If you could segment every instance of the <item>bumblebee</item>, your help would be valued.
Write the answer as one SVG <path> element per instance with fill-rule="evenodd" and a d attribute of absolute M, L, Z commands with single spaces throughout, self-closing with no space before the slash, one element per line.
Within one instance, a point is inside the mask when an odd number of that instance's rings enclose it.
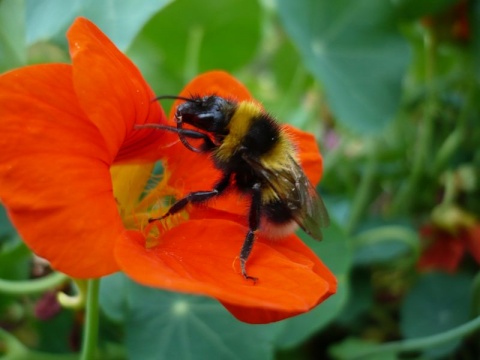
<path fill-rule="evenodd" d="M 254 102 L 244 101 L 239 102 L 214 95 L 204 96 L 181 97 L 163 96 L 156 99 L 179 99 L 185 101 L 177 107 L 175 115 L 176 127 L 156 124 L 146 124 L 139 127 L 151 127 L 177 133 L 182 144 L 193 152 L 209 154 L 216 168 L 220 170 L 223 176 L 213 184 L 212 189 L 192 192 L 175 202 L 163 216 L 149 219 L 150 222 L 163 219 L 180 211 L 188 204 L 201 204 L 220 196 L 229 188 L 233 187 L 251 199 L 248 217 L 248 230 L 239 256 L 242 274 L 245 279 L 258 280 L 247 274 L 246 263 L 254 244 L 256 231 L 260 230 L 272 238 L 292 233 L 298 225 L 313 238 L 318 240 L 322 239 L 321 227 L 327 226 L 330 220 L 324 204 L 304 173 L 296 158 L 296 149 L 275 119 Z M 184 123 L 192 126 L 184 129 Z"/>

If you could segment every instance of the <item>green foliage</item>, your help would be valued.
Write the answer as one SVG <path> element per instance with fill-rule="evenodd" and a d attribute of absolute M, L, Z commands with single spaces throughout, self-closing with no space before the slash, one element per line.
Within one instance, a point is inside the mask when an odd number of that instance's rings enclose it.
<path fill-rule="evenodd" d="M 177 94 L 185 84 L 197 74 L 211 69 L 222 69 L 232 72 L 237 70 L 250 61 L 256 52 L 261 38 L 261 10 L 257 1 L 251 0 L 234 0 L 220 1 L 208 0 L 197 2 L 186 0 L 177 0 L 156 15 L 144 28 L 131 52 L 134 59 L 138 57 L 143 59 L 142 63 L 146 63 L 144 49 L 148 47 L 147 59 L 149 59 L 145 74 L 156 91 L 163 94 Z"/>
<path fill-rule="evenodd" d="M 81 16 L 88 18 L 97 24 L 116 44 L 121 50 L 126 50 L 141 29 L 151 16 L 168 4 L 170 0 L 139 1 L 131 0 L 118 0 L 114 3 L 91 0 L 75 0 L 71 1 L 53 0 L 26 0 L 26 7 L 27 43 L 31 45 L 36 42 L 53 39 L 63 41 L 65 32 L 75 18 Z"/>
<path fill-rule="evenodd" d="M 302 238 L 315 252 L 335 274 L 338 280 L 338 289 L 336 295 L 326 300 L 322 305 L 307 313 L 285 321 L 284 327 L 276 341 L 278 348 L 291 348 L 306 340 L 315 332 L 332 322 L 341 311 L 347 300 L 349 291 L 348 286 L 348 277 L 351 264 L 351 250 L 348 237 L 344 234 L 342 230 L 336 223 L 332 223 L 324 232 L 325 239 L 336 239 L 332 241 L 315 242 L 306 236 Z"/>
<path fill-rule="evenodd" d="M 302 233 L 301 237 L 338 277 L 338 293 L 308 313 L 270 325 L 250 325 L 238 322 L 215 300 L 199 296 L 172 293 L 138 285 L 120 273 L 102 279 L 100 292 L 101 318 L 98 353 L 101 359 L 289 359 L 429 359 L 478 358 L 478 342 L 480 284 L 474 246 L 467 244 L 465 218 L 473 218 L 474 226 L 479 228 L 480 206 L 480 127 L 480 0 L 405 0 L 389 1 L 365 0 L 189 1 L 0 0 L 0 72 L 28 64 L 69 60 L 64 33 L 76 16 L 86 16 L 97 24 L 136 63 L 156 93 L 176 95 L 193 76 L 210 69 L 223 69 L 236 75 L 279 120 L 316 133 L 324 158 L 324 175 L 320 186 L 332 220 L 322 242 L 314 242 Z M 46 359 L 54 352 L 57 359 L 71 358 L 69 352 L 80 350 L 71 343 L 83 325 L 84 313 L 79 310 L 64 310 L 47 320 L 35 318 L 35 307 L 47 290 L 63 290 L 74 295 L 82 290 L 64 286 L 64 278 L 53 276 L 51 282 L 33 284 L 39 265 L 10 223 L 6 211 L 0 206 L 0 358 Z M 457 253 L 464 253 L 451 275 L 441 271 L 441 255 L 450 260 Z M 436 272 L 426 272 L 418 260 L 440 261 Z M 442 250 L 433 257 L 428 250 L 432 244 Z M 435 235 L 422 236 L 431 227 Z"/>
<path fill-rule="evenodd" d="M 307 67 L 324 87 L 330 107 L 337 117 L 339 122 L 346 128 L 363 133 L 374 133 L 381 132 L 386 124 L 392 121 L 398 110 L 401 88 L 401 81 L 410 58 L 408 44 L 398 31 L 393 20 L 395 8 L 389 3 L 373 0 L 363 0 L 357 1 L 345 0 L 332 2 L 311 0 L 293 1 L 278 1 L 279 14 L 286 30 L 297 45 Z"/>
<path fill-rule="evenodd" d="M 463 324 L 468 320 L 471 312 L 471 288 L 472 278 L 463 274 L 453 275 L 448 275 L 441 273 L 433 273 L 422 276 L 412 288 L 405 298 L 401 311 L 401 319 L 400 326 L 403 336 L 408 339 L 412 339 L 432 335 L 450 330 Z M 461 344 L 461 339 L 455 339 L 438 347 L 433 347 L 426 349 L 425 354 L 433 358 L 439 358 L 450 353 Z"/>
<path fill-rule="evenodd" d="M 23 1 L 11 0 L 2 0 L 0 3 L 0 72 L 2 72 L 12 68 L 24 65 L 26 61 L 25 22 L 23 14 Z"/>
<path fill-rule="evenodd" d="M 101 287 L 101 299 L 102 308 L 115 319 L 122 321 L 126 329 L 125 340 L 129 360 L 141 359 L 145 360 L 162 358 L 229 359 L 271 359 L 274 339 L 282 324 L 258 325 L 251 325 L 239 322 L 220 304 L 211 298 L 174 293 L 140 286 L 119 273 L 103 279 Z"/>

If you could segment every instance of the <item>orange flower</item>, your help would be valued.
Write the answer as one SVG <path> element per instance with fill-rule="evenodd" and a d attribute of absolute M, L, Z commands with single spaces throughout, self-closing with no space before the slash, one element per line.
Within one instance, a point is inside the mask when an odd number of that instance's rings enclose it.
<path fill-rule="evenodd" d="M 162 235 L 158 245 L 145 251 L 145 237 L 132 231 L 129 239 L 124 239 L 119 242 L 116 249 L 117 259 L 122 269 L 135 280 L 146 285 L 210 295 L 220 300 L 229 311 L 240 320 L 252 323 L 264 323 L 278 320 L 308 311 L 336 291 L 336 280 L 332 274 L 295 234 L 275 242 L 258 235 L 248 263 L 249 271 L 260 279 L 255 285 L 241 277 L 237 259 L 247 231 L 246 218 L 248 203 L 233 192 L 221 197 L 210 204 L 211 208 L 191 208 L 188 220 L 172 228 Z M 169 150 L 165 157 L 166 176 L 159 185 L 163 192 L 168 188 L 177 197 L 181 197 L 192 191 L 210 189 L 221 174 L 213 165 L 208 155 L 193 153 L 177 141 Z M 215 71 L 198 76 L 181 92 L 180 96 L 215 94 L 240 101 L 245 100 L 255 101 L 243 85 L 224 72 Z M 313 136 L 286 125 L 287 130 L 297 145 L 300 161 L 312 184 L 318 183 L 322 172 L 322 160 Z M 173 125 L 174 110 L 170 117 Z M 149 201 L 148 195 L 143 201 Z"/>
<path fill-rule="evenodd" d="M 295 234 L 272 242 L 259 234 L 248 263 L 249 271 L 260 279 L 256 284 L 244 279 L 239 272 L 237 258 L 246 233 L 246 206 L 236 193 L 230 193 L 207 207 L 188 208 L 183 219 L 176 217 L 171 222 L 147 224 L 147 219 L 165 212 L 159 201 L 165 196 L 180 197 L 191 191 L 210 189 L 219 175 L 208 156 L 191 152 L 182 145 L 175 134 L 146 129 L 134 130 L 136 124 L 166 122 L 161 108 L 150 100 L 155 97 L 136 69 L 93 24 L 84 19 L 78 19 L 68 33 L 73 65 L 42 65 L 17 70 L 0 76 L 0 124 L 5 131 L 0 141 L 0 147 L 5 150 L 0 156 L 0 198 L 7 208 L 13 222 L 30 247 L 37 253 L 51 261 L 53 267 L 70 275 L 83 278 L 102 276 L 120 269 L 142 284 L 178 291 L 208 295 L 217 299 L 238 319 L 252 323 L 263 323 L 280 320 L 310 310 L 336 291 L 336 278 Z M 181 95 L 214 93 L 239 100 L 253 100 L 243 85 L 224 72 L 210 72 L 198 77 L 188 85 Z M 290 127 L 286 127 L 298 147 L 300 163 L 314 185 L 320 180 L 322 166 L 321 157 L 313 136 Z M 164 159 L 165 173 L 161 182 L 153 189 L 146 190 L 155 159 Z"/>
<path fill-rule="evenodd" d="M 112 191 L 111 165 L 118 162 L 154 160 L 159 157 L 163 134 L 153 131 L 138 132 L 133 129 L 134 124 L 167 121 L 159 104 L 151 103 L 154 95 L 138 70 L 95 25 L 85 19 L 77 19 L 68 32 L 72 65 L 52 64 L 29 66 L 3 74 L 0 78 L 0 149 L 0 199 L 7 208 L 11 220 L 27 244 L 34 252 L 50 261 L 53 267 L 74 277 L 86 278 L 102 276 L 119 270 L 113 254 L 114 243 L 126 235 Z"/>

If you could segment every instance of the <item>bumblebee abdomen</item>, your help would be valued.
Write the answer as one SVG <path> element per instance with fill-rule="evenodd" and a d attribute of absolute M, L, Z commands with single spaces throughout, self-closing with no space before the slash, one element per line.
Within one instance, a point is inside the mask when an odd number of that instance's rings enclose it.
<path fill-rule="evenodd" d="M 286 204 L 280 200 L 274 200 L 267 203 L 264 203 L 262 207 L 262 215 L 266 218 L 272 223 L 277 224 L 283 224 L 289 222 L 293 219 L 293 214 L 292 209 L 289 208 L 287 204 Z"/>

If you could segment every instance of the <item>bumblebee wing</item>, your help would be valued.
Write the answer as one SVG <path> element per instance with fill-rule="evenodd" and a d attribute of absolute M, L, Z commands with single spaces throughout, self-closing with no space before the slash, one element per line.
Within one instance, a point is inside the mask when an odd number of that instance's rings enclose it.
<path fill-rule="evenodd" d="M 314 239 L 321 240 L 322 236 L 321 228 L 329 225 L 330 220 L 325 206 L 321 198 L 313 187 L 300 166 L 291 156 L 288 156 L 289 165 L 279 170 L 266 167 L 261 164 L 258 159 L 254 159 L 250 157 L 244 156 L 245 161 L 249 164 L 258 176 L 263 179 L 273 191 L 278 199 L 287 205 L 292 211 L 293 218 L 302 229 Z"/>

